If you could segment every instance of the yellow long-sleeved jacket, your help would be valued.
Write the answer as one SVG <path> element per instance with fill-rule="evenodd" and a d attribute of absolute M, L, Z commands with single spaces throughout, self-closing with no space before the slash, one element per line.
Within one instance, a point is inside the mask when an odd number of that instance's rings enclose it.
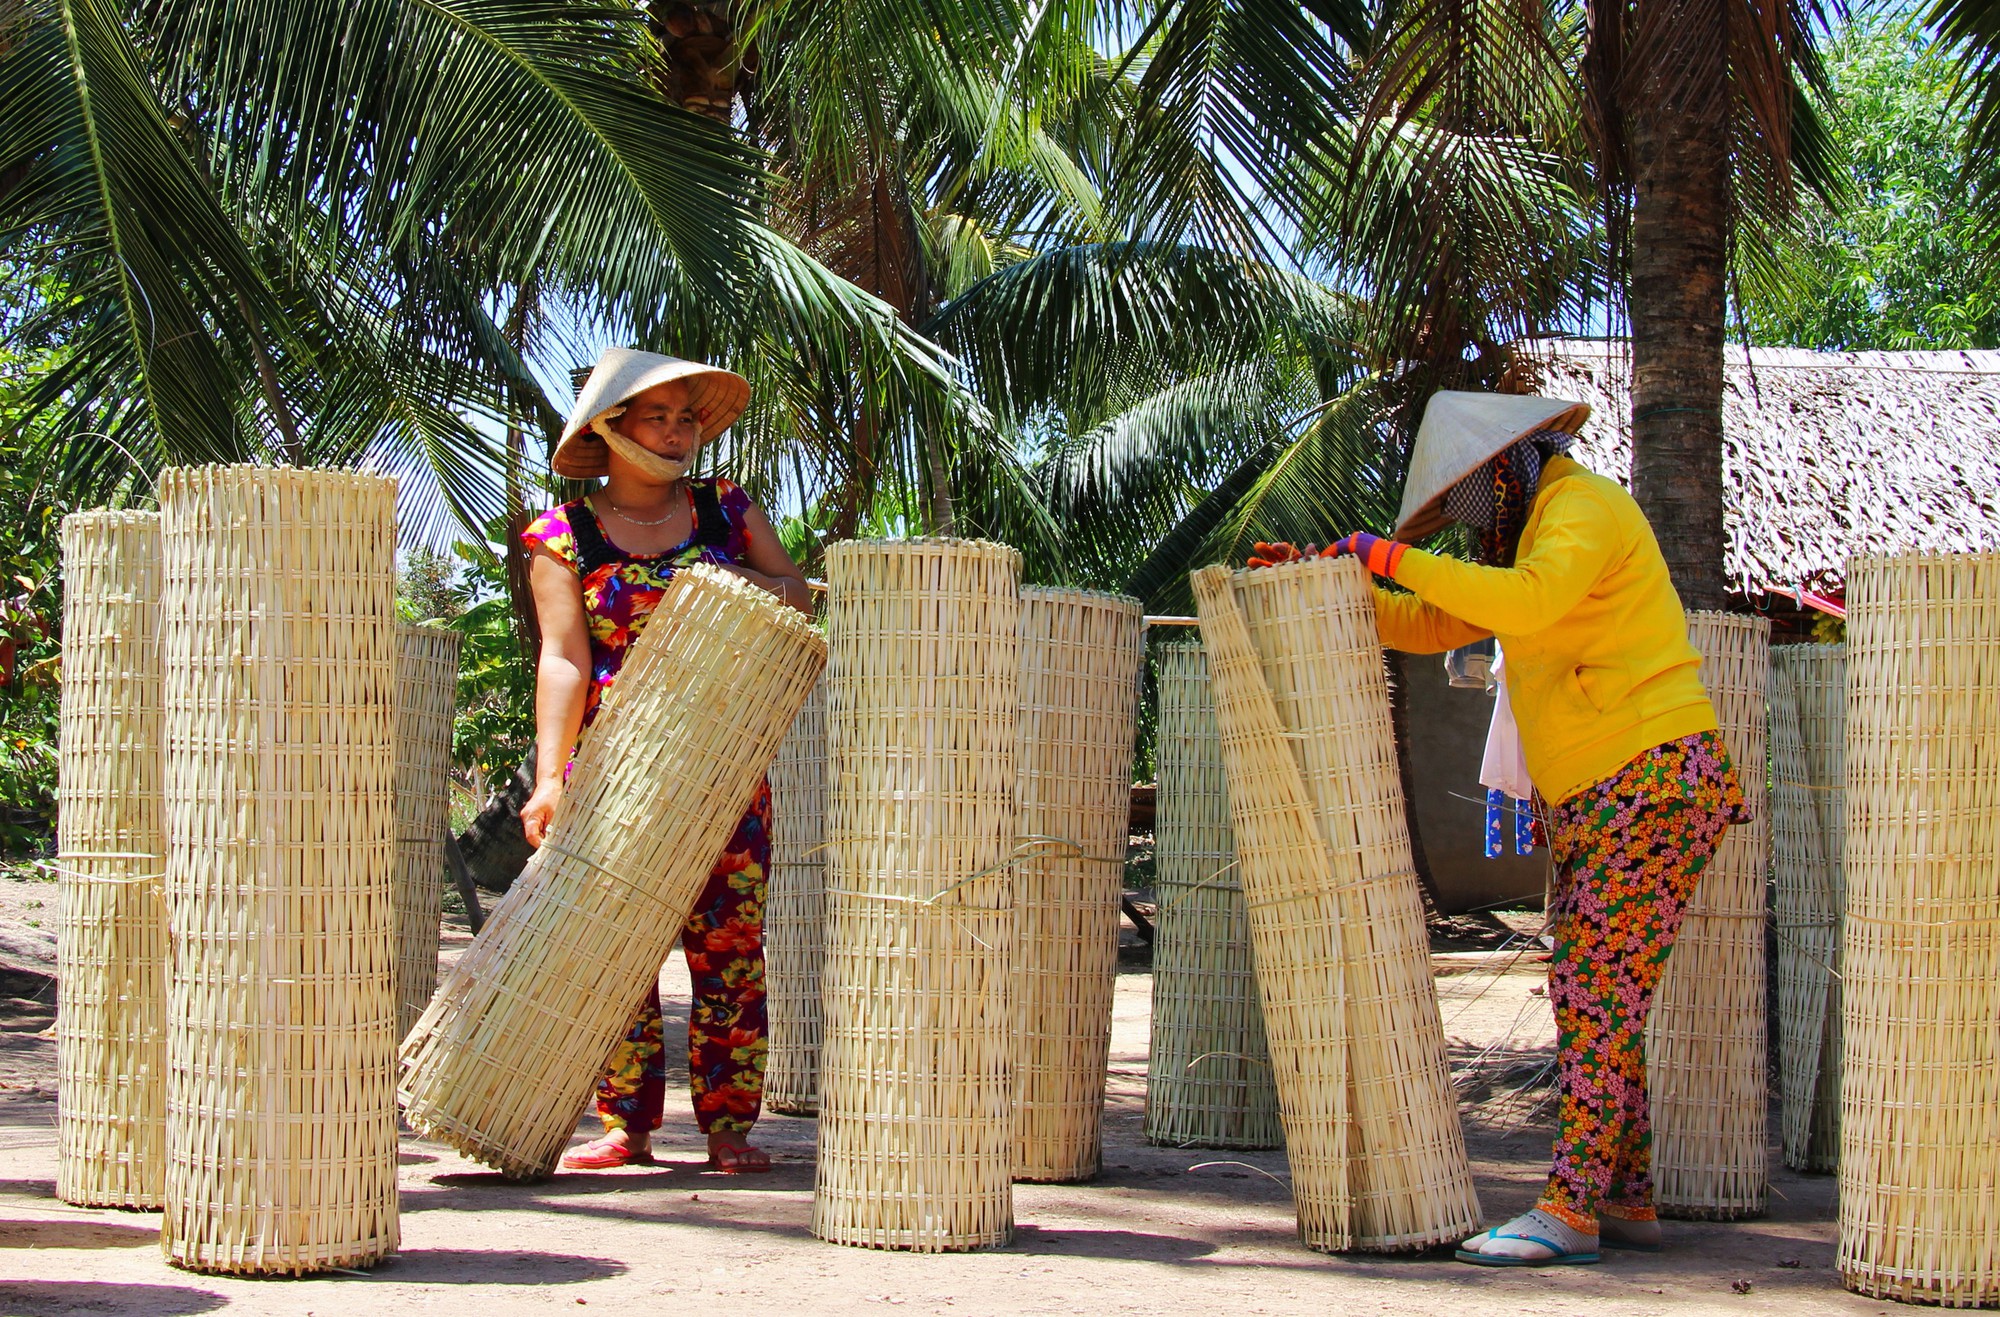
<path fill-rule="evenodd" d="M 1717 727 L 1716 716 L 1698 676 L 1699 655 L 1689 641 L 1686 619 L 1654 534 L 1634 500 L 1618 485 L 1559 455 L 1547 463 L 1512 568 L 1482 567 L 1410 548 L 1397 566 L 1394 579 L 1411 594 L 1377 591 L 1378 630 L 1384 646 L 1416 653 L 1436 653 L 1496 635 L 1506 653 L 1505 678 L 1531 776 L 1544 798 L 1555 803 L 1608 776 L 1651 747 Z"/>

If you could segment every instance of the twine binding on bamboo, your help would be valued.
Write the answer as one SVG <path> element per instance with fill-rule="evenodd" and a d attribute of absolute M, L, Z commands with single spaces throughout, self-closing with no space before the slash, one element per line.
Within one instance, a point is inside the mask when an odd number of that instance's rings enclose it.
<path fill-rule="evenodd" d="M 1155 835 L 1157 910 L 1154 923 L 1151 1029 L 1145 1115 L 1146 1140 L 1163 1146 L 1253 1149 L 1281 1146 L 1277 1096 L 1251 955 L 1248 911 L 1235 870 L 1237 863 L 1224 767 L 1205 654 L 1195 642 L 1163 645 L 1157 659 L 1158 710 L 1156 744 L 1158 790 Z"/>
<path fill-rule="evenodd" d="M 827 550 L 828 729 L 827 924 L 818 1158 L 812 1229 L 822 1240 L 866 1247 L 932 1252 L 1002 1245 L 1012 1239 L 1011 972 L 1013 914 L 1008 866 L 1015 849 L 1015 737 L 1020 613 L 1019 554 L 1006 546 L 973 540 L 838 543 Z"/>
<path fill-rule="evenodd" d="M 1136 599 L 1089 591 L 1037 587 L 1022 590 L 1016 763 L 1017 827 L 1031 838 L 1058 838 L 1071 844 L 1026 857 L 1014 870 L 1014 1179 L 1041 1182 L 1072 1182 L 1095 1177 L 1101 1166 L 1101 1127 L 1109 1051 L 1140 674 L 1144 656 L 1143 608 Z"/>
<path fill-rule="evenodd" d="M 1845 1286 L 1872 1297 L 1963 1307 L 2000 1305 L 2000 931 L 2000 625 L 2000 554 L 1860 558 L 1848 564 L 1845 906 L 1842 967 L 1845 1062 L 1841 1092 L 1838 1266 Z"/>
<path fill-rule="evenodd" d="M 1228 779 L 1229 796 L 1302 1239 L 1315 1250 L 1415 1250 L 1464 1237 L 1481 1219 L 1452 1093 L 1421 905 L 1403 814 L 1386 682 L 1367 574 L 1354 560 L 1316 560 L 1233 574 L 1217 566 L 1192 573 Z"/>
<path fill-rule="evenodd" d="M 164 877 L 163 752 L 158 624 L 161 584 L 159 517 L 156 513 L 99 511 L 69 515 L 63 520 L 64 650 L 59 756 L 58 860 L 48 867 L 59 879 L 57 1038 L 57 1197 L 81 1206 L 157 1209 L 163 1201 L 166 1160 L 166 1004 L 167 920 L 160 884 Z"/>
<path fill-rule="evenodd" d="M 392 932 L 395 481 L 358 473 L 241 467 L 171 468 L 159 477 L 164 571 L 161 631 L 166 746 L 167 892 L 170 909 L 168 1164 L 161 1248 L 174 1265 L 217 1272 L 289 1275 L 372 1265 L 398 1246 Z"/>
<path fill-rule="evenodd" d="M 826 937 L 823 845 L 827 781 L 825 681 L 821 680 L 800 712 L 769 773 L 772 796 L 771 865 L 765 909 L 766 977 L 770 1035 L 765 1075 L 765 1106 L 784 1115 L 811 1116 L 817 1114 L 819 1055 L 822 1034 L 821 983 Z"/>
<path fill-rule="evenodd" d="M 444 879 L 442 844 L 448 823 L 453 721 L 461 635 L 436 626 L 401 625 L 397 629 L 397 655 L 395 743 L 396 859 L 393 893 L 396 950 L 395 971 L 398 1040 L 407 1035 L 429 1002 L 437 980 Z"/>
<path fill-rule="evenodd" d="M 646 984 L 653 979 L 824 665 L 824 642 L 806 618 L 740 578 L 699 563 L 677 571 L 583 737 L 547 841 L 446 978 L 402 1047 L 400 1096 L 410 1125 L 515 1178 L 543 1177 L 555 1169 L 606 1056 L 629 1025 Z"/>
<path fill-rule="evenodd" d="M 1652 1112 L 1656 1206 L 1664 1217 L 1732 1221 L 1764 1211 L 1768 1178 L 1765 936 L 1770 818 L 1760 788 L 1765 779 L 1769 622 L 1760 618 L 1699 611 L 1689 614 L 1691 642 L 1702 657 L 1701 676 L 1754 817 L 1752 822 L 1731 827 L 1698 881 L 1646 1024 L 1647 1073 Z"/>

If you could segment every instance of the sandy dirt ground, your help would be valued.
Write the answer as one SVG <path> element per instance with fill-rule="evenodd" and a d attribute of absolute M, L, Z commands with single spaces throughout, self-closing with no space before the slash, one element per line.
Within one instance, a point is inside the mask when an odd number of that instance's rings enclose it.
<path fill-rule="evenodd" d="M 917 1257 L 824 1245 L 809 1234 L 814 1126 L 810 1120 L 767 1116 L 756 1136 L 777 1160 L 772 1175 L 731 1177 L 703 1173 L 700 1139 L 684 1102 L 670 1102 L 660 1165 L 515 1185 L 437 1144 L 406 1135 L 402 1151 L 402 1251 L 369 1272 L 295 1280 L 231 1280 L 174 1270 L 160 1259 L 156 1215 L 74 1209 L 53 1198 L 55 1167 L 52 1016 L 21 975 L 0 982 L 6 1034 L 0 1038 L 0 1314 L 310 1314 L 627 1312 L 1116 1314 L 1487 1314 L 1886 1313 L 1890 1307 L 1843 1293 L 1833 1270 L 1833 1182 L 1776 1170 L 1768 1216 L 1737 1224 L 1671 1223 L 1663 1255 L 1610 1254 L 1602 1266 L 1550 1271 L 1474 1271 L 1439 1253 L 1416 1257 L 1323 1256 L 1296 1244 L 1283 1152 L 1243 1154 L 1150 1148 L 1141 1138 L 1151 975 L 1136 970 L 1119 976 L 1103 1177 L 1088 1185 L 1016 1187 L 1017 1238 L 1010 1248 L 974 1254 Z M 1489 1220 L 1522 1211 L 1537 1190 L 1550 1132 L 1546 1069 L 1553 1034 L 1539 990 L 1543 967 L 1513 952 L 1439 955 L 1440 1002 L 1464 1096 L 1470 1149 Z M 685 972 L 676 957 L 662 976 L 671 998 L 685 999 Z"/>

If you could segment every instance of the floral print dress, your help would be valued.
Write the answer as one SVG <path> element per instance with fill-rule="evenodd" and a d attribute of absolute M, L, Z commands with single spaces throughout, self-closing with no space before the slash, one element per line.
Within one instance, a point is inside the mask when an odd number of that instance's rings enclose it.
<path fill-rule="evenodd" d="M 688 1033 L 688 1066 L 695 1113 L 702 1132 L 748 1131 L 760 1115 L 767 1037 L 762 916 L 769 858 L 770 793 L 763 784 L 717 862 L 681 933 L 693 987 Z M 686 481 L 697 512 L 695 533 L 674 550 L 652 555 L 629 554 L 612 543 L 586 499 L 545 511 L 524 530 L 524 545 L 545 551 L 579 574 L 593 662 L 582 724 L 587 727 L 677 569 L 695 562 L 741 562 L 748 550 L 748 496 L 730 481 Z M 662 1125 L 666 1080 L 662 1010 L 657 979 L 646 987 L 632 1028 L 614 1048 L 598 1081 L 595 1104 L 607 1131 L 631 1126 L 646 1133 Z"/>

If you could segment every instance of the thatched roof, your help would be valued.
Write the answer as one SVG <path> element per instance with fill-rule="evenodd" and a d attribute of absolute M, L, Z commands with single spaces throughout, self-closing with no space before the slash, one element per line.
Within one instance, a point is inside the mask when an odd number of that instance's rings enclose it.
<path fill-rule="evenodd" d="M 2000 550 L 2000 351 L 1823 353 L 1788 349 L 1750 349 L 1728 348 L 1724 410 L 1727 570 L 1734 590 L 1840 586 L 1847 557 L 1864 552 Z M 1630 483 L 1629 357 L 1622 341 L 1544 340 L 1517 346 L 1515 358 L 1538 392 L 1588 402 L 1595 410 L 1575 453 L 1587 466 Z"/>

